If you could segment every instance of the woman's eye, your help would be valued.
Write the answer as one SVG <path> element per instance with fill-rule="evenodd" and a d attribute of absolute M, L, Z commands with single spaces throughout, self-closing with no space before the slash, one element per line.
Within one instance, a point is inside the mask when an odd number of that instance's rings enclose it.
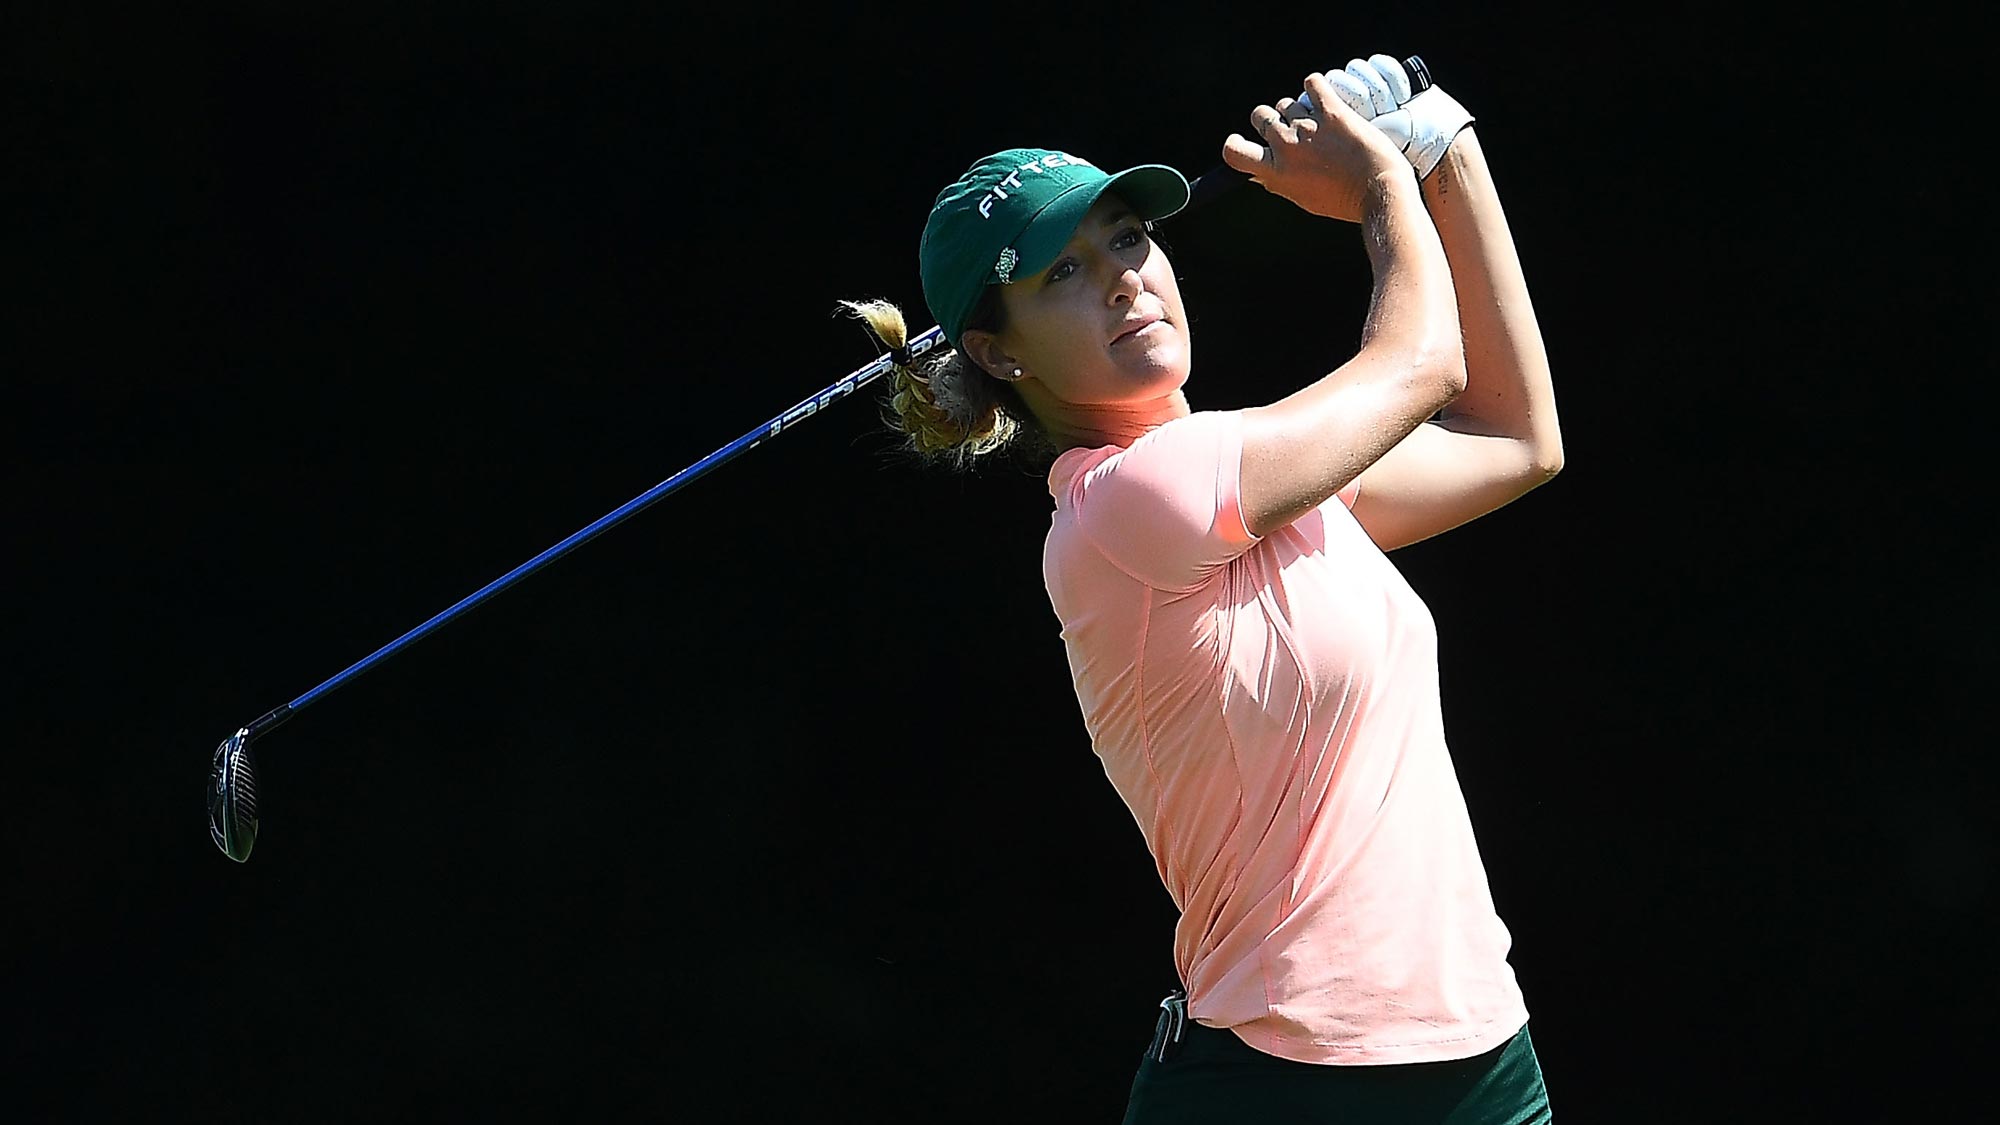
<path fill-rule="evenodd" d="M 1145 233 L 1142 227 L 1132 227 L 1121 231 L 1115 235 L 1111 247 L 1115 250 L 1126 250 L 1140 245 Z M 1046 276 L 1048 283 L 1058 282 L 1074 274 L 1077 268 L 1076 262 L 1072 259 L 1064 259 L 1051 268 Z"/>

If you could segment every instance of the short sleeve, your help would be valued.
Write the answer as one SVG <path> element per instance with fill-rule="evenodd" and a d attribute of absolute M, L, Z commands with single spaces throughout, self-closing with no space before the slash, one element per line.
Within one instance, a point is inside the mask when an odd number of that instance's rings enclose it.
<path fill-rule="evenodd" d="M 1352 510 L 1358 498 L 1361 477 L 1357 476 L 1335 493 L 1345 508 Z"/>
<path fill-rule="evenodd" d="M 1240 414 L 1232 411 L 1198 412 L 1158 426 L 1131 445 L 1078 474 L 1071 485 L 1070 504 L 1078 529 L 1112 564 L 1149 586 L 1172 591 L 1190 590 L 1258 541 L 1245 527 L 1240 498 L 1241 444 Z"/>

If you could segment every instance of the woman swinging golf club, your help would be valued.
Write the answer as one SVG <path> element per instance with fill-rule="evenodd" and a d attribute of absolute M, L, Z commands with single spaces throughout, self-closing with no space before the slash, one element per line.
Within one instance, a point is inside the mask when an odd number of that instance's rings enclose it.
<path fill-rule="evenodd" d="M 911 357 L 902 314 L 885 301 L 851 303 L 895 356 L 890 417 L 916 451 L 956 467 L 1022 445 L 1046 451 L 1053 510 L 1042 570 L 1093 747 L 1143 835 L 1180 917 L 1173 945 L 1180 986 L 1165 999 L 1130 1093 L 1127 1123 L 1215 1121 L 1524 1122 L 1550 1119 L 1520 991 L 1442 728 L 1434 620 L 1385 553 L 1495 510 L 1554 476 L 1563 457 L 1547 360 L 1514 246 L 1468 113 L 1435 86 L 1415 93 L 1400 63 L 1381 54 L 1305 81 L 1308 96 L 1255 107 L 1245 134 L 1224 141 L 1224 162 L 1313 215 L 1360 224 L 1375 280 L 1358 352 L 1336 368 L 1272 404 L 1225 412 L 1189 406 L 1190 329 L 1174 272 L 1148 228 L 1187 202 L 1186 179 L 1158 164 L 1107 175 L 1079 155 L 1024 147 L 984 157 L 938 195 L 920 241 L 924 298 L 948 343 Z M 1303 291 L 1269 302 L 1270 332 L 1323 332 L 1335 299 Z"/>

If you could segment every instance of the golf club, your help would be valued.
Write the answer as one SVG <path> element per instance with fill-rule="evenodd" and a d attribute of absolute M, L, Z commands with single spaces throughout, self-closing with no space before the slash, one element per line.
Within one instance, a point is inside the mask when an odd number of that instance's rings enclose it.
<path fill-rule="evenodd" d="M 240 863 L 248 859 L 258 834 L 257 771 L 252 745 L 290 719 L 295 713 L 579 546 L 742 453 L 791 428 L 868 385 L 891 368 L 891 356 L 884 354 L 651 488 L 510 571 L 297 698 L 262 715 L 221 742 L 215 749 L 207 792 L 209 830 L 217 848 Z M 1197 209 L 1247 180 L 1247 175 L 1220 163 L 1191 182 L 1189 201 L 1180 214 Z M 912 337 L 906 345 L 912 357 L 926 353 L 942 341 L 942 328 L 934 326 Z M 1403 60 L 1414 93 L 1430 87 L 1430 74 L 1420 58 L 1413 56 Z"/>

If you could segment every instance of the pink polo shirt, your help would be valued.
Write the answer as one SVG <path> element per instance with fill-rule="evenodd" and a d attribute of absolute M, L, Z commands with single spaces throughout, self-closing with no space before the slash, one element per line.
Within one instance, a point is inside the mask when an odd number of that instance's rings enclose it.
<path fill-rule="evenodd" d="M 1309 1063 L 1390 1064 L 1465 1058 L 1502 1044 L 1525 1024 L 1528 1013 L 1507 958 L 1512 937 L 1496 913 L 1442 728 L 1434 623 L 1426 606 L 1350 514 L 1359 483 L 1262 540 L 1246 531 L 1239 504 L 1241 414 L 1205 411 L 1161 425 L 1126 448 L 1071 449 L 1057 459 L 1048 478 L 1056 506 L 1044 552 L 1044 576 L 1065 644 L 1085 723 L 1110 781 L 1135 818 L 1180 915 L 1173 952 L 1193 1018 L 1275 1056 Z"/>

